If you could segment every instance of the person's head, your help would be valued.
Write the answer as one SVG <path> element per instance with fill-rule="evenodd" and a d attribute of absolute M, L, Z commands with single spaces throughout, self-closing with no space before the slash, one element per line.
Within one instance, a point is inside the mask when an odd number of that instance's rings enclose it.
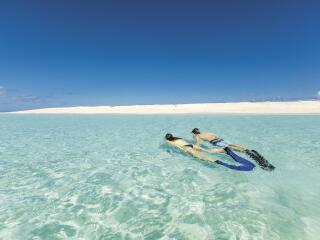
<path fill-rule="evenodd" d="M 165 135 L 165 139 L 169 141 L 173 141 L 174 140 L 174 136 L 170 133 L 168 133 Z"/>
<path fill-rule="evenodd" d="M 199 134 L 200 134 L 200 132 L 198 128 L 194 128 L 192 131 L 192 133 L 196 135 Z"/>

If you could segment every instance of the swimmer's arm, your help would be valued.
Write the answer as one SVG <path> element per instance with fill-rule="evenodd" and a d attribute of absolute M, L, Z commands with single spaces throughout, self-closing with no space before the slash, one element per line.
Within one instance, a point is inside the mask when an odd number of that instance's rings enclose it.
<path fill-rule="evenodd" d="M 197 135 L 199 134 L 193 136 L 195 143 L 194 141 L 194 145 L 199 146 L 201 140 L 199 136 Z"/>

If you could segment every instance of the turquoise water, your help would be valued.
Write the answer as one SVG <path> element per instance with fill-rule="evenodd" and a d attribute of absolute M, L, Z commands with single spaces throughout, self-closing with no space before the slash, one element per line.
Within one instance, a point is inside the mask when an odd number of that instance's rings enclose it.
<path fill-rule="evenodd" d="M 77 115 L 65 116 L 0 115 L 0 239 L 220 239 L 317 239 L 320 231 L 320 116 L 207 116 L 203 115 L 187 116 L 81 116 Z M 163 135 L 167 132 L 172 132 L 179 136 L 191 139 L 190 130 L 195 127 L 215 132 L 229 141 L 246 145 L 260 152 L 278 168 L 273 172 L 267 172 L 257 168 L 252 172 L 238 172 L 206 164 L 163 145 Z M 216 158 L 225 159 L 217 154 Z"/>

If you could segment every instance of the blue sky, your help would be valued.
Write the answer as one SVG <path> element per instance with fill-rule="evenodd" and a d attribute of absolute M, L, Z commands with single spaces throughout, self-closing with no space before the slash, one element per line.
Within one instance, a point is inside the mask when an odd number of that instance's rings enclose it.
<path fill-rule="evenodd" d="M 316 1 L 238 1 L 234 0 L 208 1 L 120 1 L 34 1 L 0 1 L 0 111 L 7 111 L 30 108 L 87 105 L 115 105 L 244 101 L 315 99 L 320 88 L 320 3 Z"/>

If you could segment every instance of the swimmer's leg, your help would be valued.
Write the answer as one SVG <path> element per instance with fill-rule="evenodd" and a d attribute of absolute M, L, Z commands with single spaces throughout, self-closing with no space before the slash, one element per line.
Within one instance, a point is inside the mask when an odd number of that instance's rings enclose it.
<path fill-rule="evenodd" d="M 232 159 L 241 164 L 242 165 L 236 167 L 238 167 L 242 168 L 237 170 L 240 170 L 245 171 L 249 171 L 253 169 L 255 166 L 254 164 L 247 160 L 237 155 L 227 147 L 225 148 L 224 149 L 229 156 L 233 158 Z"/>
<path fill-rule="evenodd" d="M 193 149 L 198 150 L 196 151 L 201 151 L 209 153 L 225 153 L 225 150 L 221 149 L 222 148 L 217 148 L 209 149 L 205 148 L 195 145 L 193 145 Z"/>
<path fill-rule="evenodd" d="M 209 153 L 226 153 L 226 151 L 224 149 L 220 148 L 211 148 L 213 149 L 209 149 Z"/>
<path fill-rule="evenodd" d="M 228 147 L 232 149 L 233 150 L 240 152 L 244 152 L 248 149 L 246 147 L 236 144 L 228 144 Z"/>
<path fill-rule="evenodd" d="M 242 171 L 252 171 L 255 166 L 256 165 L 251 164 L 253 165 L 242 165 L 236 166 L 238 165 L 233 165 L 222 162 L 218 160 L 217 159 L 216 163 L 223 166 L 233 170 Z"/>
<path fill-rule="evenodd" d="M 203 161 L 209 162 L 212 163 L 217 163 L 217 160 L 210 158 L 200 155 L 198 150 L 194 149 L 194 147 L 187 147 L 185 148 L 186 152 L 187 152 L 193 156 Z"/>

